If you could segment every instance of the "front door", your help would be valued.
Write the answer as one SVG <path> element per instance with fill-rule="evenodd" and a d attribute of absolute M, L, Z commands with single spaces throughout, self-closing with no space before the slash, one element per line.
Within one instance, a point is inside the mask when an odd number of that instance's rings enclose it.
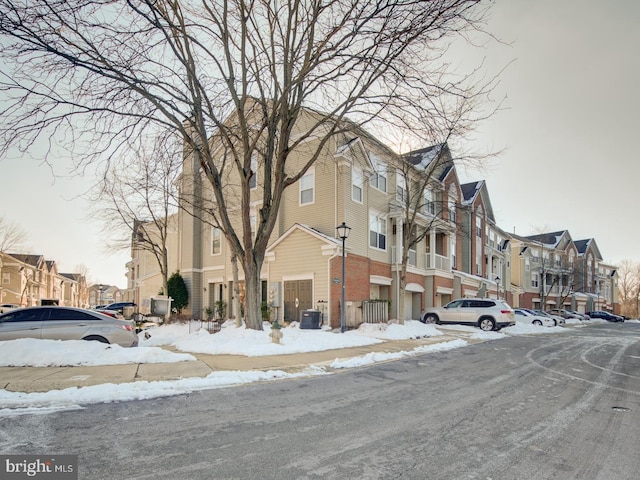
<path fill-rule="evenodd" d="M 312 280 L 299 280 L 295 281 L 284 281 L 284 321 L 287 322 L 300 321 L 302 310 L 312 309 Z"/>

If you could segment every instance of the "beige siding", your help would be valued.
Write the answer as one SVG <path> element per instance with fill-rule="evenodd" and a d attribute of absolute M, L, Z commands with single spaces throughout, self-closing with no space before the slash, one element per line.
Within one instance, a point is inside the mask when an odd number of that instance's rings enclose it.
<path fill-rule="evenodd" d="M 274 251 L 275 257 L 272 261 L 266 262 L 263 271 L 268 271 L 269 282 L 282 282 L 294 278 L 313 280 L 313 303 L 314 307 L 319 300 L 328 300 L 329 277 L 328 262 L 331 255 L 323 255 L 322 249 L 327 243 L 301 230 L 295 230 L 288 237 L 275 247 Z"/>

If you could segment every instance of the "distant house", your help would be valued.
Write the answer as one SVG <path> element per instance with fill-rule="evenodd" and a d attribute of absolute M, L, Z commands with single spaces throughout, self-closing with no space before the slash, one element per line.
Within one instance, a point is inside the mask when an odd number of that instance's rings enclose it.
<path fill-rule="evenodd" d="M 56 262 L 51 260 L 46 260 L 43 255 L 12 253 L 0 253 L 0 291 L 1 303 L 9 303 L 24 306 L 33 306 L 45 303 L 50 304 L 74 306 L 83 306 L 87 304 L 86 297 L 86 281 L 82 274 L 59 274 Z"/>

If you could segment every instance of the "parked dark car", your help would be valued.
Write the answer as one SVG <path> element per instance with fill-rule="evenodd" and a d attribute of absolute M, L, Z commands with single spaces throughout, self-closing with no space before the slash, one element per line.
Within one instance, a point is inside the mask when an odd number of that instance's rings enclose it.
<path fill-rule="evenodd" d="M 133 347 L 139 345 L 134 322 L 116 319 L 92 310 L 78 308 L 54 306 L 33 307 L 22 308 L 0 315 L 0 341 L 4 341 L 25 338 L 64 340 L 90 340 L 119 345 L 125 347 Z"/>
<path fill-rule="evenodd" d="M 115 311 L 121 314 L 123 314 L 124 308 L 129 307 L 136 307 L 136 304 L 133 302 L 115 302 L 103 307 L 103 309 L 113 311 Z"/>
<path fill-rule="evenodd" d="M 597 318 L 598 319 L 602 319 L 606 320 L 610 322 L 624 322 L 624 318 L 621 316 L 613 314 L 609 312 L 603 311 L 592 311 L 587 313 L 591 319 Z"/>

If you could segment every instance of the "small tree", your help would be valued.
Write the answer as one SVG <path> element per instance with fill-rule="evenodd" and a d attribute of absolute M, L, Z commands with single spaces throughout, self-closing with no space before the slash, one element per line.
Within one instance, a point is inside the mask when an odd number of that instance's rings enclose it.
<path fill-rule="evenodd" d="M 179 272 L 174 272 L 168 280 L 167 284 L 168 294 L 172 299 L 172 307 L 176 309 L 179 312 L 189 304 L 189 297 L 186 284 Z"/>

